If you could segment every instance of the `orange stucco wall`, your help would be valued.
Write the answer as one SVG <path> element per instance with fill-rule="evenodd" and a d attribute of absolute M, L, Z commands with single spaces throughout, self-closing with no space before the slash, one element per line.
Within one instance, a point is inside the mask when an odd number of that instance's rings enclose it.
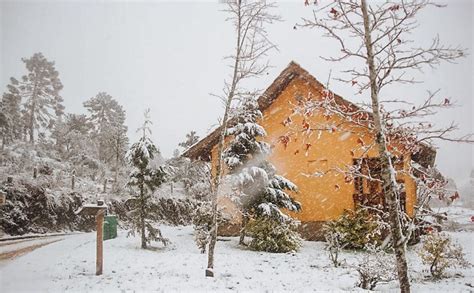
<path fill-rule="evenodd" d="M 297 96 L 307 96 L 310 91 L 313 98 L 320 98 L 320 89 L 315 88 L 307 82 L 299 79 L 294 79 L 263 114 L 263 119 L 260 123 L 268 133 L 265 140 L 273 146 L 272 153 L 268 160 L 276 167 L 279 174 L 284 176 L 296 184 L 299 190 L 294 196 L 302 205 L 302 211 L 291 215 L 303 222 L 324 221 L 335 219 L 339 217 L 345 209 L 354 209 L 353 199 L 354 187 L 354 182 L 347 183 L 343 174 L 334 170 L 338 168 L 343 169 L 353 164 L 353 159 L 358 158 L 363 154 L 359 138 L 368 146 L 373 142 L 373 137 L 362 128 L 352 125 L 348 128 L 340 129 L 333 132 L 321 131 L 302 132 L 301 127 L 304 118 L 312 125 L 334 123 L 341 122 L 340 118 L 334 115 L 328 118 L 319 113 L 315 113 L 311 116 L 305 118 L 301 115 L 292 115 Z M 405 183 L 408 213 L 412 215 L 416 194 L 416 187 L 414 181 L 410 177 L 399 172 L 399 177 L 404 177 Z M 286 146 L 279 141 L 280 136 L 289 135 L 290 140 Z M 377 151 L 374 146 L 367 153 L 367 157 L 377 157 Z M 282 122 L 291 115 L 292 124 L 285 126 Z M 404 154 L 405 161 L 404 169 L 408 169 L 409 155 Z M 327 173 L 320 177 L 314 176 L 316 172 Z M 216 152 L 216 146 L 213 151 L 213 159 Z"/>

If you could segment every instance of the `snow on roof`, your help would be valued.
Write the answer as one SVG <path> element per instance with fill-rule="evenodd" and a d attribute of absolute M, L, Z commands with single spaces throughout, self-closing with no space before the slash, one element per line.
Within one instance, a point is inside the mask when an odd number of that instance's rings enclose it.
<path fill-rule="evenodd" d="M 86 214 L 87 215 L 93 215 L 97 213 L 97 211 L 106 209 L 109 207 L 105 204 L 100 205 L 96 204 L 84 204 L 83 206 L 76 211 L 75 212 L 76 215 Z"/>

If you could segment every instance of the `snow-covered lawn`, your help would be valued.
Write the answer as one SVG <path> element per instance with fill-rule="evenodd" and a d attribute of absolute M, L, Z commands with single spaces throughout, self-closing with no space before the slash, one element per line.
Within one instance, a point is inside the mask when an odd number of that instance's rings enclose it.
<path fill-rule="evenodd" d="M 65 240 L 54 243 L 38 249 L 13 261 L 0 269 L 1 292 L 28 291 L 32 292 L 109 291 L 297 291 L 319 291 L 328 290 L 335 291 L 358 290 L 355 286 L 359 275 L 352 266 L 356 265 L 363 253 L 346 252 L 342 255 L 348 263 L 343 268 L 333 268 L 330 264 L 322 242 L 305 242 L 300 252 L 293 254 L 277 254 L 263 253 L 246 250 L 238 246 L 236 238 L 226 238 L 218 242 L 216 252 L 216 278 L 205 278 L 204 273 L 207 260 L 207 254 L 200 254 L 194 244 L 191 227 L 162 227 L 163 234 L 171 240 L 172 244 L 165 248 L 160 247 L 154 250 L 143 250 L 139 248 L 139 238 L 126 238 L 126 232 L 121 230 L 117 239 L 104 241 L 104 275 L 95 277 L 95 233 L 68 236 Z M 427 273 L 423 271 L 415 252 L 411 249 L 409 253 L 412 272 L 414 292 L 428 291 L 437 292 L 458 292 L 474 290 L 468 283 L 474 286 L 474 273 L 472 268 L 461 270 L 462 276 L 435 282 L 423 278 Z M 451 232 L 450 234 L 463 245 L 469 261 L 474 264 L 474 255 L 470 245 L 473 240 L 473 232 Z M 397 291 L 397 283 L 393 281 L 387 284 L 380 284 L 376 289 L 386 291 Z"/>

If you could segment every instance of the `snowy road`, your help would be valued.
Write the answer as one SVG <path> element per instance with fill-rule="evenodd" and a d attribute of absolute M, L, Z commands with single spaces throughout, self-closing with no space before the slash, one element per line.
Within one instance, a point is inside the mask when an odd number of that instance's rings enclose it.
<path fill-rule="evenodd" d="M 63 240 L 65 236 L 49 236 L 45 237 L 26 239 L 17 239 L 5 241 L 0 242 L 0 266 L 4 266 L 14 259 L 32 251 L 39 248 L 52 243 Z"/>
<path fill-rule="evenodd" d="M 204 291 L 224 292 L 229 291 L 321 291 L 325 290 L 336 291 L 359 290 L 355 287 L 358 277 L 354 267 L 362 256 L 359 252 L 343 253 L 342 257 L 346 260 L 347 266 L 337 269 L 332 267 L 323 248 L 325 244 L 318 242 L 305 242 L 301 251 L 295 254 L 276 254 L 256 252 L 243 249 L 238 246 L 236 237 L 217 242 L 216 255 L 216 278 L 204 278 L 207 255 L 200 254 L 193 242 L 191 227 L 163 227 L 163 234 L 172 241 L 170 246 L 153 250 L 143 250 L 139 248 L 139 238 L 126 238 L 126 232 L 120 231 L 118 239 L 104 241 L 104 275 L 95 277 L 95 233 L 90 233 L 70 236 L 61 241 L 46 245 L 16 259 L 10 263 L 0 268 L 0 292 L 71 292 L 172 291 L 183 291 L 187 292 Z M 473 284 L 474 274 L 472 268 L 462 271 L 463 276 L 436 282 L 424 280 L 424 273 L 413 249 L 409 252 L 410 262 L 415 272 L 412 273 L 414 292 L 465 292 L 474 289 L 468 286 Z M 472 240 L 472 232 L 456 232 L 451 235 L 467 246 Z M 397 283 L 393 281 L 387 284 L 382 284 L 375 289 L 386 291 L 396 290 Z M 469 261 L 474 262 L 472 250 L 465 247 Z"/>

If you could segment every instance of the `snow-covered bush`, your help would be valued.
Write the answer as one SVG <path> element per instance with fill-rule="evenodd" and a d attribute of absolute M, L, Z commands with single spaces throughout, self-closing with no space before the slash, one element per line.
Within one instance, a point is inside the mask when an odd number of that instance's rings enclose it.
<path fill-rule="evenodd" d="M 38 171 L 40 175 L 41 174 L 49 176 L 53 174 L 53 168 L 47 164 L 42 164 L 38 167 Z"/>
<path fill-rule="evenodd" d="M 339 254 L 342 249 L 348 244 L 346 243 L 348 242 L 344 243 L 344 234 L 341 232 L 335 229 L 326 229 L 324 237 L 325 235 L 326 244 L 325 248 L 328 252 L 328 255 L 330 260 L 334 266 L 335 267 L 339 267 L 341 264 L 342 266 L 342 262 L 339 258 Z"/>
<path fill-rule="evenodd" d="M 193 218 L 194 240 L 197 246 L 203 254 L 206 252 L 206 247 L 209 241 L 209 237 L 212 226 L 212 208 L 211 204 L 203 204 L 197 209 L 196 213 Z"/>
<path fill-rule="evenodd" d="M 331 221 L 325 224 L 324 229 L 324 233 L 328 235 L 326 238 L 336 239 L 341 247 L 356 249 L 365 249 L 367 245 L 381 245 L 385 237 L 387 226 L 386 222 L 384 222 L 381 216 L 375 213 L 371 213 L 366 209 L 356 209 L 355 211 L 347 210 L 336 220 Z"/>
<path fill-rule="evenodd" d="M 418 251 L 418 255 L 421 257 L 423 264 L 428 265 L 431 274 L 433 278 L 438 279 L 444 277 L 446 269 L 454 267 L 468 267 L 470 264 L 465 259 L 462 247 L 458 244 L 453 242 L 451 238 L 448 234 L 444 233 L 432 232 L 424 237 L 421 248 Z"/>
<path fill-rule="evenodd" d="M 396 272 L 395 257 L 381 250 L 369 249 L 369 253 L 364 256 L 362 261 L 356 268 L 359 274 L 359 278 L 357 286 L 363 289 L 369 290 L 373 290 L 379 282 L 388 282 L 396 278 Z"/>
<path fill-rule="evenodd" d="M 297 229 L 299 222 L 293 219 L 289 218 L 286 221 L 282 222 L 269 217 L 259 217 L 254 220 L 251 220 L 248 224 L 246 230 L 248 234 L 252 239 L 249 245 L 250 248 L 259 251 L 263 251 L 277 253 L 282 253 L 296 251 L 301 247 L 302 241 Z"/>
<path fill-rule="evenodd" d="M 75 192 L 64 194 L 52 194 L 45 184 L 32 184 L 24 182 L 19 182 L 2 190 L 7 193 L 7 200 L 5 205 L 0 206 L 0 226 L 3 231 L 11 235 L 21 235 L 27 233 L 40 233 L 64 231 L 90 231 L 94 226 L 94 219 L 76 215 L 74 212 L 82 205 L 84 201 L 81 195 Z"/>
<path fill-rule="evenodd" d="M 194 240 L 201 253 L 206 253 L 206 247 L 210 239 L 210 233 L 213 226 L 212 213 L 212 206 L 211 202 L 202 202 L 199 206 L 195 211 L 192 221 L 194 230 Z M 226 220 L 223 215 L 222 212 L 218 211 L 217 216 L 217 221 L 218 225 L 219 225 L 227 221 Z"/>
<path fill-rule="evenodd" d="M 198 182 L 194 184 L 190 187 L 188 192 L 192 197 L 193 198 L 197 200 L 208 200 L 210 197 L 210 184 L 205 181 L 201 181 L 203 182 Z"/>
<path fill-rule="evenodd" d="M 208 162 L 197 160 L 191 161 L 190 159 L 181 157 L 176 157 L 167 161 L 166 164 L 170 171 L 170 180 L 174 182 L 182 182 L 185 192 L 192 198 L 201 201 L 209 199 L 211 178 L 210 169 L 211 169 Z"/>

